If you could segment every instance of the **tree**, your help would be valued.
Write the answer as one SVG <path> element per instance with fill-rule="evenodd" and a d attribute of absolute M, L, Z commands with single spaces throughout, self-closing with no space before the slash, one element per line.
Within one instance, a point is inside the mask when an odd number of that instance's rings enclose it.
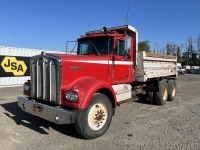
<path fill-rule="evenodd" d="M 187 46 L 187 56 L 186 54 L 187 58 L 186 56 L 187 64 L 188 65 L 195 65 L 196 61 L 196 57 L 195 59 L 196 55 L 197 57 L 195 49 L 193 48 L 195 48 L 193 42 L 194 44 L 193 39 L 194 38 L 190 37 L 188 38 L 187 39 L 187 43 L 188 41 Z"/>
<path fill-rule="evenodd" d="M 196 38 L 198 39 L 194 39 L 191 37 L 187 38 L 187 40 L 185 44 L 178 44 L 168 41 L 167 44 L 163 44 L 163 46 L 156 42 L 154 43 L 154 47 L 153 52 L 156 53 L 171 55 L 173 55 L 177 56 L 177 62 L 181 63 L 183 66 L 185 65 L 200 66 L 200 35 Z M 139 42 L 139 50 L 144 51 L 150 52 L 150 41 L 147 40 Z"/>
<path fill-rule="evenodd" d="M 179 47 L 177 47 L 177 62 L 181 63 L 181 48 Z"/>
<path fill-rule="evenodd" d="M 177 55 L 178 48 L 180 48 L 177 44 L 169 42 L 168 41 L 165 47 L 166 47 L 166 54 L 169 55 Z"/>
<path fill-rule="evenodd" d="M 200 34 L 197 39 L 197 49 L 199 57 L 200 59 Z"/>
<path fill-rule="evenodd" d="M 197 55 L 197 53 L 193 52 L 191 55 L 191 63 L 193 66 L 197 66 L 198 62 Z"/>
<path fill-rule="evenodd" d="M 138 44 L 139 51 L 143 51 L 150 52 L 151 51 L 150 48 L 150 41 L 144 40 L 146 41 L 140 41 Z"/>
<path fill-rule="evenodd" d="M 197 46 L 198 58 L 198 65 L 200 65 L 200 34 L 197 39 Z"/>

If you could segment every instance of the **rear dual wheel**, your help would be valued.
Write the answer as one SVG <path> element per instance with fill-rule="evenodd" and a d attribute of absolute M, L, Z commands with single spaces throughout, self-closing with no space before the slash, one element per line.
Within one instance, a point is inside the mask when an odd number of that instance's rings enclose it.
<path fill-rule="evenodd" d="M 173 101 L 175 99 L 176 95 L 177 86 L 176 85 L 176 81 L 174 80 L 169 80 L 168 83 L 168 92 L 169 90 L 168 99 L 169 101 Z"/>
<path fill-rule="evenodd" d="M 163 81 L 159 81 L 159 92 L 156 92 L 156 96 L 155 94 L 156 99 L 154 100 L 156 100 L 156 104 L 159 105 L 164 105 L 168 99 L 168 87 L 167 80 L 161 80 Z"/>
<path fill-rule="evenodd" d="M 152 104 L 156 104 L 155 99 L 155 92 L 151 91 L 148 91 L 147 94 L 148 101 Z"/>
<path fill-rule="evenodd" d="M 176 95 L 177 86 L 176 85 L 176 81 L 172 79 L 170 79 L 170 81 L 169 79 L 167 83 L 167 80 L 163 80 L 159 82 L 159 92 L 156 92 L 155 95 L 155 101 L 157 105 L 164 105 L 168 99 L 168 101 L 173 101 L 175 99 Z"/>

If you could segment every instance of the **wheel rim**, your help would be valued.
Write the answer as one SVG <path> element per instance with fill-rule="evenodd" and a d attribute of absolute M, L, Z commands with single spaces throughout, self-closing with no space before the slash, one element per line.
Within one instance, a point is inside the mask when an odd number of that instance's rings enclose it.
<path fill-rule="evenodd" d="M 176 89 L 174 85 L 172 88 L 172 97 L 175 97 Z"/>
<path fill-rule="evenodd" d="M 107 109 L 106 109 L 105 105 L 104 105 L 100 103 L 96 103 L 98 104 L 93 105 L 90 110 L 88 114 L 88 121 L 89 127 L 93 130 L 98 130 L 100 129 L 105 125 L 108 115 Z"/>
<path fill-rule="evenodd" d="M 167 99 L 167 94 L 168 96 L 167 92 L 167 88 L 164 88 L 163 93 L 163 100 L 166 101 Z"/>

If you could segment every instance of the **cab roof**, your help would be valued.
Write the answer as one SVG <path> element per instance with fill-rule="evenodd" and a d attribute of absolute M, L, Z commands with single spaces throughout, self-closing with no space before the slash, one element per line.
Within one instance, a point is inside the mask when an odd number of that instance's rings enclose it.
<path fill-rule="evenodd" d="M 115 31 L 119 33 L 120 34 L 125 34 L 125 33 L 134 38 L 135 36 L 137 39 L 138 34 L 137 30 L 133 27 L 130 25 L 122 25 L 124 26 L 119 26 L 107 28 L 106 27 L 107 31 L 112 32 L 112 31 L 115 32 Z M 104 29 L 101 29 L 97 30 L 89 31 L 85 33 L 86 35 L 93 34 L 97 34 L 102 33 L 102 30 Z"/>

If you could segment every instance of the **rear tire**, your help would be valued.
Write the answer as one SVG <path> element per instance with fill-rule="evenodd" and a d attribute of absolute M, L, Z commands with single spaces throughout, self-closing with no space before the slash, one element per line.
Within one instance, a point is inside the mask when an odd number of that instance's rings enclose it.
<path fill-rule="evenodd" d="M 155 100 L 155 92 L 150 91 L 149 90 L 147 94 L 148 100 L 151 104 L 155 104 L 156 103 Z"/>
<path fill-rule="evenodd" d="M 113 108 L 111 102 L 108 97 L 102 94 L 98 93 L 92 97 L 92 98 L 87 108 L 83 110 L 79 113 L 77 117 L 77 121 L 75 123 L 75 127 L 78 133 L 82 135 L 84 137 L 88 139 L 93 139 L 98 137 L 102 135 L 106 132 L 110 125 L 112 118 L 113 112 Z"/>
<path fill-rule="evenodd" d="M 159 92 L 156 92 L 156 104 L 159 105 L 164 105 L 168 99 L 168 86 L 166 80 L 163 80 L 159 82 Z"/>
<path fill-rule="evenodd" d="M 176 81 L 174 80 L 169 80 L 168 83 L 168 92 L 169 90 L 168 97 L 168 101 L 173 101 L 175 99 L 176 95 L 177 88 L 176 83 Z"/>

